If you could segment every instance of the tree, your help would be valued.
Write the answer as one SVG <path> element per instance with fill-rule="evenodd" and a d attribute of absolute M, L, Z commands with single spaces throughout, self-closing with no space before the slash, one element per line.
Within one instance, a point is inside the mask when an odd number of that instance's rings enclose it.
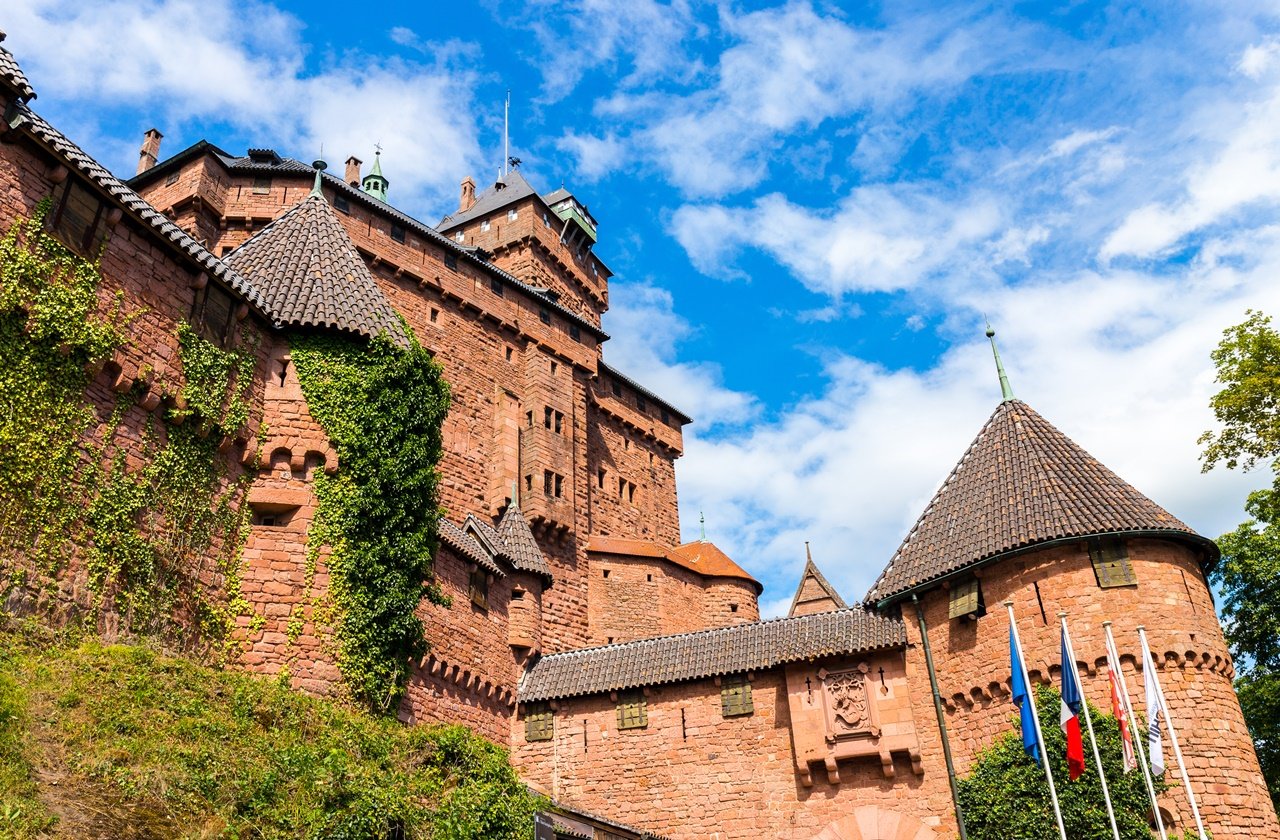
<path fill-rule="evenodd" d="M 1016 729 L 1001 736 L 977 757 L 968 777 L 959 780 L 959 796 L 965 817 L 967 835 L 972 840 L 1009 840 L 1015 838 L 1054 838 L 1058 836 L 1044 772 L 1037 762 L 1026 754 Z M 1059 726 L 1060 692 L 1048 686 L 1040 686 L 1036 694 L 1039 714 L 1044 727 L 1045 742 L 1068 838 L 1103 838 L 1111 835 L 1105 804 L 1091 749 L 1086 745 L 1087 770 L 1078 780 L 1069 781 L 1066 762 L 1065 738 Z M 1149 799 L 1140 770 L 1123 773 L 1121 745 L 1116 719 L 1089 706 L 1120 834 L 1124 840 L 1151 840 Z M 1164 779 L 1157 779 L 1157 790 L 1165 789 Z"/>
<path fill-rule="evenodd" d="M 1280 334 L 1273 328 L 1269 317 L 1250 309 L 1244 323 L 1225 329 L 1223 340 L 1211 355 L 1223 387 L 1210 401 L 1216 417 L 1222 424 L 1221 431 L 1202 434 L 1204 471 L 1223 461 L 1228 468 L 1250 468 L 1269 458 L 1274 475 L 1273 488 L 1250 493 L 1244 508 L 1250 519 L 1217 540 L 1224 556 L 1209 575 L 1221 592 L 1224 630 L 1237 670 L 1236 688 L 1274 804 L 1280 810 L 1280 469 Z"/>

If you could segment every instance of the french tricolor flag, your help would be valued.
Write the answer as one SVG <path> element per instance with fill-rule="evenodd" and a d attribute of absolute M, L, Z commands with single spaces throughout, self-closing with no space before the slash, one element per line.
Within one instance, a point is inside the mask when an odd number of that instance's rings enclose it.
<path fill-rule="evenodd" d="M 1061 674 L 1062 680 L 1060 725 L 1066 737 L 1066 748 L 1069 777 L 1073 781 L 1083 774 L 1085 767 L 1085 761 L 1079 716 L 1082 709 L 1082 699 L 1075 662 L 1070 657 L 1065 625 L 1062 630 L 1062 667 Z"/>

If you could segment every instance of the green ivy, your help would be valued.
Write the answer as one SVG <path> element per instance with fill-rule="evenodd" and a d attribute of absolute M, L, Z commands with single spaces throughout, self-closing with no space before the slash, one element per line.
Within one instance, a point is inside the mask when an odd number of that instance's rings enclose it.
<path fill-rule="evenodd" d="M 298 335 L 291 340 L 292 356 L 310 411 L 325 430 L 338 453 L 340 469 L 334 474 L 318 474 L 313 484 L 319 505 L 308 534 L 308 567 L 312 569 L 321 546 L 328 546 L 329 588 L 337 665 L 354 696 L 378 709 L 393 708 L 403 693 L 410 660 L 426 650 L 422 624 L 414 612 L 424 596 L 438 603 L 446 600 L 432 580 L 432 560 L 437 546 L 439 461 L 442 453 L 441 427 L 449 406 L 449 389 L 429 352 L 414 341 L 402 349 L 384 335 L 370 341 L 326 335 Z"/>
<path fill-rule="evenodd" d="M 78 551 L 85 561 L 89 585 L 99 595 L 98 607 L 118 611 L 127 630 L 172 634 L 181 627 L 194 625 L 203 641 L 226 641 L 236 614 L 248 608 L 239 590 L 239 552 L 247 535 L 247 507 L 240 504 L 250 477 L 231 475 L 216 449 L 221 438 L 246 424 L 254 361 L 253 347 L 227 352 L 211 345 L 183 323 L 177 330 L 184 381 L 164 424 L 149 414 L 141 430 L 121 431 L 125 417 L 136 408 L 141 388 L 119 396 L 105 421 L 85 394 L 94 373 L 126 341 L 122 291 L 104 308 L 99 265 L 70 252 L 42 228 L 47 203 L 35 216 L 14 226 L 0 243 L 0 354 L 7 362 L 0 370 L 0 573 L 0 586 L 41 584 L 52 589 L 65 562 Z M 221 576 L 227 602 L 210 600 L 207 577 Z"/>
<path fill-rule="evenodd" d="M 1024 752 L 1020 733 L 1015 727 L 978 755 L 968 776 L 959 780 L 959 796 L 965 819 L 967 834 L 971 840 L 1009 840 L 1013 838 L 1052 838 L 1058 836 L 1045 775 L 1040 765 Z M 1077 838 L 1102 838 L 1112 836 L 1094 758 L 1085 733 L 1086 772 L 1075 781 L 1069 781 L 1065 755 L 1065 735 L 1053 722 L 1058 720 L 1061 702 L 1058 690 L 1041 685 L 1036 692 L 1037 705 L 1067 837 Z M 1121 741 L 1115 717 L 1103 714 L 1090 704 L 1092 719 L 1121 838 L 1128 840 L 1151 840 L 1149 799 L 1140 769 L 1124 774 L 1122 767 Z M 1156 779 L 1157 794 L 1167 788 L 1163 777 Z"/>
<path fill-rule="evenodd" d="M 98 265 L 73 254 L 43 230 L 47 201 L 32 218 L 15 224 L 0 242 L 0 381 L 0 556 L 32 562 L 49 580 L 70 556 L 71 546 L 67 538 L 82 515 L 82 500 L 68 493 L 83 469 L 81 439 L 98 420 L 92 405 L 83 398 L 93 367 L 102 363 L 125 341 L 121 297 L 117 296 L 104 316 L 98 292 L 102 280 Z M 17 583 L 20 564 L 16 562 L 0 566 Z"/>

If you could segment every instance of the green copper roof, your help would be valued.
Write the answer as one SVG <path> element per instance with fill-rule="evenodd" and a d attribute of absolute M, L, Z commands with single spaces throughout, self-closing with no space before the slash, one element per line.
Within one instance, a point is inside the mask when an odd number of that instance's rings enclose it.
<path fill-rule="evenodd" d="M 375 151 L 375 158 L 371 170 L 362 180 L 362 191 L 385 203 L 388 201 L 387 190 L 390 182 L 383 176 L 380 164 L 380 151 Z"/>

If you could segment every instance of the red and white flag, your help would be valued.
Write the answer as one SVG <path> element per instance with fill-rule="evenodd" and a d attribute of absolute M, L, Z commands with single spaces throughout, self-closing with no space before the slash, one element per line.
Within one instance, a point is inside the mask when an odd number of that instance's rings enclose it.
<path fill-rule="evenodd" d="M 1126 774 L 1135 769 L 1137 765 L 1130 724 L 1121 695 L 1117 674 L 1119 664 L 1112 659 L 1111 653 L 1108 648 L 1107 657 L 1109 682 L 1111 691 L 1112 711 L 1118 725 L 1122 744 L 1123 760 L 1123 769 Z"/>
<path fill-rule="evenodd" d="M 1077 673 L 1076 664 L 1070 656 L 1065 624 L 1062 629 L 1062 672 L 1061 710 L 1060 725 L 1066 737 L 1066 754 L 1070 779 L 1074 781 L 1084 772 L 1085 766 L 1084 750 L 1079 717 L 1083 704 Z"/>

